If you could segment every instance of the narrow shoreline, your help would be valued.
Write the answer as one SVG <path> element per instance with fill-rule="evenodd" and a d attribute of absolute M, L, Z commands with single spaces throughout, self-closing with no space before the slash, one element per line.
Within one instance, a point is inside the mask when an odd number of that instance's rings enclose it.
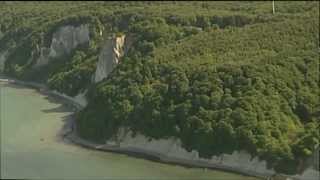
<path fill-rule="evenodd" d="M 109 145 L 105 144 L 97 144 L 87 140 L 83 139 L 77 134 L 74 116 L 75 112 L 80 110 L 85 107 L 76 102 L 73 98 L 49 89 L 49 88 L 42 84 L 38 83 L 22 81 L 11 78 L 4 76 L 0 76 L 0 82 L 5 82 L 24 86 L 29 87 L 35 89 L 44 94 L 61 100 L 63 104 L 67 104 L 72 106 L 76 109 L 69 120 L 68 119 L 66 130 L 60 135 L 63 140 L 69 140 L 72 144 L 80 146 L 88 149 L 114 153 L 123 154 L 137 158 L 141 158 L 157 162 L 174 165 L 179 165 L 184 167 L 193 168 L 200 168 L 216 170 L 248 176 L 256 177 L 262 179 L 269 179 L 276 174 L 268 175 L 264 174 L 253 171 L 246 170 L 239 168 L 231 167 L 220 164 L 216 164 L 208 163 L 202 161 L 192 160 L 186 160 L 179 158 L 175 158 L 169 157 L 159 153 L 151 152 L 147 150 L 122 148 L 118 146 Z M 291 176 L 283 175 L 287 177 L 295 178 Z"/>
<path fill-rule="evenodd" d="M 51 90 L 43 84 L 32 82 L 28 82 L 15 79 L 5 76 L 0 76 L 0 82 L 5 82 L 11 84 L 15 84 L 20 85 L 34 89 L 44 94 L 52 97 L 61 100 L 63 104 L 67 104 L 73 106 L 76 110 L 68 121 L 65 131 L 60 134 L 63 140 L 67 140 L 74 145 L 80 146 L 88 149 L 106 152 L 110 152 L 120 154 L 124 154 L 132 157 L 146 159 L 151 161 L 163 163 L 173 165 L 177 165 L 190 168 L 202 168 L 215 170 L 247 176 L 258 177 L 256 178 L 266 179 L 270 177 L 258 174 L 256 174 L 253 172 L 245 172 L 237 170 L 233 168 L 226 167 L 222 166 L 214 166 L 209 164 L 205 165 L 201 162 L 195 163 L 197 162 L 182 161 L 178 159 L 171 159 L 162 155 L 151 152 L 146 151 L 142 152 L 141 150 L 135 149 L 129 150 L 120 148 L 120 147 L 103 144 L 97 144 L 79 137 L 76 131 L 76 128 L 74 116 L 75 112 L 80 110 L 84 107 L 71 99 L 73 98 L 61 94 Z"/>

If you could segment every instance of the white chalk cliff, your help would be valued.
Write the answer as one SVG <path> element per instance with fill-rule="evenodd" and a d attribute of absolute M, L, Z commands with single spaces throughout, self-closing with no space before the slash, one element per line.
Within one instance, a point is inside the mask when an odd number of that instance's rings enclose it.
<path fill-rule="evenodd" d="M 76 27 L 68 25 L 66 26 L 60 27 L 57 31 L 53 33 L 52 39 L 51 43 L 50 48 L 42 47 L 38 47 L 38 51 L 40 52 L 40 56 L 37 60 L 36 65 L 35 63 L 34 67 L 37 67 L 48 64 L 49 60 L 53 58 L 69 53 L 79 45 L 90 42 L 89 30 L 89 26 L 87 25 L 81 25 Z"/>
<path fill-rule="evenodd" d="M 37 51 L 41 53 L 35 64 L 35 65 L 32 67 L 37 68 L 41 66 L 46 65 L 50 62 L 49 61 L 53 59 L 69 53 L 80 45 L 87 43 L 89 43 L 90 39 L 90 34 L 89 25 L 87 24 L 83 24 L 85 25 L 75 26 L 67 25 L 59 28 L 56 32 L 53 33 L 51 43 L 49 48 L 43 47 L 37 47 Z M 74 102 L 82 106 L 86 106 L 87 105 L 87 101 L 85 97 L 85 92 L 83 92 L 78 94 L 78 95 L 73 98 Z"/>
<path fill-rule="evenodd" d="M 318 180 L 320 179 L 320 175 L 319 171 L 316 170 L 312 168 L 308 168 L 300 175 L 296 175 L 292 177 L 302 180 Z"/>
<path fill-rule="evenodd" d="M 117 134 L 112 138 L 106 141 L 106 145 L 116 147 L 121 150 L 130 151 L 152 155 L 159 157 L 162 160 L 168 162 L 182 163 L 187 164 L 226 169 L 262 177 L 269 177 L 277 173 L 274 171 L 276 170 L 267 168 L 267 163 L 265 160 L 261 160 L 257 157 L 253 157 L 248 153 L 244 151 L 235 151 L 231 154 L 223 154 L 219 156 L 213 156 L 209 159 L 199 157 L 199 153 L 197 151 L 193 150 L 190 152 L 183 148 L 180 140 L 175 138 L 161 139 L 151 139 L 143 135 L 138 133 L 134 136 L 132 136 L 132 132 L 129 130 L 121 127 Z M 319 180 L 319 171 L 315 170 L 315 169 L 311 167 L 306 169 L 301 175 L 287 176 L 303 180 Z"/>
<path fill-rule="evenodd" d="M 231 154 L 225 154 L 218 156 L 213 156 L 209 159 L 199 157 L 199 153 L 197 151 L 193 150 L 190 152 L 183 148 L 179 139 L 172 138 L 164 139 L 151 139 L 140 134 L 136 134 L 133 138 L 131 131 L 127 131 L 123 129 L 120 129 L 117 135 L 109 140 L 106 141 L 106 145 L 117 145 L 119 149 L 154 155 L 158 156 L 161 160 L 169 162 L 174 162 L 190 164 L 203 166 L 220 168 L 232 170 L 260 176 L 270 176 L 276 173 L 273 169 L 268 169 L 266 161 L 262 160 L 257 157 L 253 157 L 245 151 L 236 151 Z"/>
<path fill-rule="evenodd" d="M 110 72 L 119 64 L 121 56 L 122 58 L 129 48 L 131 42 L 130 42 L 129 38 L 124 35 L 120 35 L 122 36 L 114 37 L 109 37 L 106 41 L 100 53 L 99 58 L 97 65 L 96 71 L 94 77 L 94 82 L 98 82 L 102 80 L 107 77 Z"/>

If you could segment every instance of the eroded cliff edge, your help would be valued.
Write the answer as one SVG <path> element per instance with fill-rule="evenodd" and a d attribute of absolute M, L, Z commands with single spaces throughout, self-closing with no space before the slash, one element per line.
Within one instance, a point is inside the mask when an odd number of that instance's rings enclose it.
<path fill-rule="evenodd" d="M 130 47 L 132 43 L 131 39 L 129 36 L 123 35 L 118 36 L 112 35 L 114 36 L 108 37 L 108 38 L 104 44 L 101 51 L 99 55 L 99 59 L 97 64 L 96 71 L 94 77 L 94 82 L 96 83 L 102 80 L 107 77 L 110 72 L 120 63 L 120 58 L 124 56 L 126 54 Z"/>
<path fill-rule="evenodd" d="M 34 65 L 34 67 L 39 67 L 48 64 L 51 59 L 59 57 L 63 55 L 69 54 L 72 50 L 76 48 L 80 45 L 85 43 L 89 43 L 90 39 L 89 32 L 89 27 L 88 23 L 83 25 L 77 26 L 77 27 L 69 25 L 61 27 L 55 32 L 53 33 L 51 43 L 49 48 L 36 46 L 38 48 L 35 50 L 40 52 L 40 57 L 39 57 Z"/>
<path fill-rule="evenodd" d="M 34 51 L 34 54 L 39 53 L 39 57 L 31 64 L 33 64 L 32 68 L 40 70 L 44 67 L 55 61 L 58 61 L 59 59 L 69 55 L 80 46 L 87 45 L 92 41 L 94 41 L 90 37 L 90 28 L 89 24 L 83 24 L 77 26 L 67 25 L 60 27 L 54 32 L 53 31 L 51 42 L 49 47 L 41 46 L 38 45 Z M 104 41 L 101 48 L 98 53 L 99 55 L 97 60 L 95 73 L 92 76 L 92 84 L 96 83 L 102 80 L 107 77 L 110 72 L 120 63 L 120 59 L 127 53 L 129 49 L 132 44 L 132 38 L 128 35 L 122 34 L 124 35 L 117 36 L 114 34 L 110 34 Z M 86 96 L 87 90 L 83 88 L 78 94 L 73 96 L 76 101 L 84 106 L 87 104 L 87 100 Z M 8 52 L 6 51 L 0 53 L 0 72 L 4 69 L 6 58 L 7 60 Z M 102 36 L 102 32 L 100 30 L 100 36 Z M 32 59 L 29 60 L 31 63 Z"/>
<path fill-rule="evenodd" d="M 97 82 L 107 78 L 108 75 L 120 61 L 120 58 L 124 55 L 123 51 L 123 47 L 125 43 L 126 38 L 122 36 L 118 36 L 117 38 L 111 38 L 105 42 L 101 52 L 99 52 L 98 63 L 96 70 L 93 76 L 94 80 L 93 81 Z M 73 40 L 66 40 L 70 38 L 68 37 L 64 38 L 63 36 L 59 35 L 63 39 L 56 38 L 56 41 L 61 43 L 56 43 L 52 40 L 51 46 L 49 49 L 44 49 L 44 52 L 41 51 L 41 58 L 42 60 L 39 66 L 46 65 L 49 61 L 46 57 L 55 59 L 53 58 L 59 57 L 59 53 L 55 53 L 58 51 L 62 54 L 66 54 L 70 51 L 64 49 L 74 49 L 73 45 L 78 43 L 67 43 L 70 42 L 78 42 Z M 122 139 L 119 144 L 121 145 L 121 141 L 123 141 L 122 147 L 132 149 L 132 148 L 139 149 L 139 151 L 143 151 L 144 148 L 148 148 L 147 149 L 143 152 L 148 153 L 148 151 L 155 152 L 159 154 L 163 151 L 160 150 L 158 151 L 148 147 L 148 143 L 160 145 L 166 143 L 158 142 L 155 140 L 148 142 L 138 136 L 137 140 L 128 138 L 128 140 Z M 189 156 L 187 152 L 184 156 L 188 159 L 195 159 L 199 158 L 198 152 L 192 151 L 190 152 L 194 152 Z M 177 147 L 182 144 L 175 141 L 177 140 L 169 140 L 169 144 L 172 146 Z M 85 99 L 85 91 L 82 92 L 75 96 L 80 97 Z M 170 145 L 163 145 L 165 147 L 169 147 L 166 151 L 171 152 L 177 149 L 171 150 L 169 146 Z M 137 141 L 138 146 L 130 145 L 130 144 L 133 141 Z M 265 166 L 262 162 L 262 166 L 258 165 L 258 167 L 262 167 L 264 170 Z M 76 33 L 70 33 L 71 35 L 77 37 L 73 34 L 79 34 L 75 32 Z M 68 31 L 65 31 L 65 34 L 68 34 Z M 56 34 L 60 34 L 57 31 Z M 112 144 L 112 141 L 108 143 Z M 139 142 L 142 142 L 142 146 Z M 52 44 L 57 44 L 53 46 Z M 51 54 L 51 57 L 48 56 Z M 37 67 L 37 64 L 34 66 Z M 127 142 L 129 145 L 126 145 Z"/>

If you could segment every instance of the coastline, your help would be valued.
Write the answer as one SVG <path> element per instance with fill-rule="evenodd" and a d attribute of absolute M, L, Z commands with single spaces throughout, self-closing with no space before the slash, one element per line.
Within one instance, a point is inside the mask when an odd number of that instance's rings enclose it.
<path fill-rule="evenodd" d="M 161 154 L 147 151 L 142 151 L 138 149 L 131 149 L 121 148 L 117 146 L 113 146 L 104 144 L 97 144 L 81 138 L 77 134 L 75 126 L 75 120 L 73 115 L 68 121 L 65 131 L 59 135 L 63 140 L 67 140 L 72 144 L 93 150 L 123 154 L 138 158 L 141 158 L 157 162 L 169 164 L 174 165 L 178 165 L 191 168 L 203 168 L 207 169 L 218 170 L 230 173 L 234 173 L 246 176 L 251 176 L 256 177 L 262 179 L 267 179 L 269 176 L 247 172 L 239 171 L 232 168 L 225 167 L 221 166 L 213 166 L 209 164 L 204 164 L 201 162 L 194 162 L 186 161 L 178 159 L 173 159 L 166 157 Z M 80 110 L 84 107 L 73 100 L 73 98 L 49 89 L 49 88 L 42 84 L 33 82 L 28 82 L 15 79 L 2 75 L 0 78 L 0 82 L 10 83 L 13 84 L 25 86 L 36 90 L 43 94 L 57 98 L 62 101 L 62 102 L 72 106 L 75 108 L 75 112 Z"/>
<path fill-rule="evenodd" d="M 224 171 L 243 175 L 256 177 L 264 179 L 268 179 L 275 174 L 265 174 L 252 171 L 246 169 L 227 166 L 220 164 L 215 164 L 202 161 L 198 160 L 190 160 L 166 156 L 165 154 L 158 153 L 150 151 L 146 149 L 125 147 L 121 147 L 117 145 L 97 144 L 86 140 L 79 137 L 77 133 L 75 124 L 75 120 L 72 115 L 72 117 L 67 123 L 67 128 L 65 132 L 61 134 L 62 138 L 68 140 L 72 143 L 79 146 L 95 150 L 117 153 L 125 154 L 131 156 L 169 164 L 179 165 L 187 167 L 204 168 Z M 45 85 L 37 83 L 31 82 L 27 82 L 5 77 L 4 78 L 0 77 L 0 81 L 21 85 L 29 87 L 34 88 L 47 95 L 60 99 L 64 102 L 74 107 L 76 111 L 80 110 L 85 107 L 76 102 L 73 98 L 49 89 Z M 297 176 L 291 176 L 283 175 L 291 178 L 300 178 Z"/>

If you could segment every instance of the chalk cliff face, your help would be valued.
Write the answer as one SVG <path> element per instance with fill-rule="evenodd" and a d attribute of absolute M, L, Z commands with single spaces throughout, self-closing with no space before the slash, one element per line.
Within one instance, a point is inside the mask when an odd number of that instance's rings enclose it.
<path fill-rule="evenodd" d="M 2 52 L 0 52 L 0 71 L 1 73 L 4 69 L 5 62 L 7 57 L 8 52 L 6 51 Z"/>
<path fill-rule="evenodd" d="M 53 34 L 51 43 L 50 48 L 43 47 L 39 48 L 38 46 L 38 51 L 40 51 L 40 56 L 37 61 L 34 67 L 37 67 L 48 64 L 49 60 L 53 58 L 58 57 L 64 54 L 68 54 L 69 53 L 79 45 L 86 43 L 88 43 L 90 39 L 89 34 L 89 26 L 87 25 L 81 25 L 77 27 L 76 27 L 68 25 L 66 26 L 61 27 L 54 33 Z"/>
<path fill-rule="evenodd" d="M 307 166 L 310 166 L 300 174 L 293 176 L 298 179 L 305 180 L 318 180 L 320 179 L 319 164 L 319 154 L 320 148 L 318 147 L 313 154 L 313 156 L 309 158 L 307 162 L 306 163 Z"/>
<path fill-rule="evenodd" d="M 186 163 L 202 165 L 210 167 L 219 167 L 223 168 L 256 175 L 261 176 L 269 176 L 273 175 L 276 171 L 267 168 L 267 161 L 261 160 L 257 157 L 253 157 L 246 152 L 242 151 L 235 151 L 231 154 L 223 154 L 219 156 L 213 156 L 209 159 L 199 157 L 199 153 L 197 151 L 193 150 L 190 152 L 183 148 L 179 139 L 172 138 L 164 139 L 152 139 L 148 138 L 141 134 L 137 134 L 133 137 L 131 131 L 125 130 L 122 127 L 118 132 L 116 136 L 110 140 L 106 141 L 106 145 L 118 145 L 122 149 L 150 154 L 159 156 L 162 160 L 167 161 L 182 162 Z"/>
<path fill-rule="evenodd" d="M 100 53 L 94 78 L 94 82 L 98 82 L 102 80 L 107 77 L 109 73 L 113 70 L 120 61 L 120 58 L 124 56 L 124 55 L 128 50 L 130 46 L 131 42 L 127 36 L 123 35 L 122 36 L 116 37 L 111 37 L 107 39 Z"/>
<path fill-rule="evenodd" d="M 199 157 L 199 153 L 197 151 L 193 150 L 190 152 L 183 148 L 180 140 L 175 138 L 161 139 L 152 139 L 138 133 L 134 137 L 130 130 L 124 128 L 120 128 L 117 134 L 112 138 L 106 141 L 106 145 L 116 146 L 123 150 L 131 151 L 153 155 L 160 157 L 163 161 L 184 163 L 191 164 L 196 164 L 201 166 L 222 168 L 249 174 L 263 177 L 270 176 L 276 174 L 275 169 L 267 169 L 267 161 L 261 160 L 257 157 L 253 157 L 248 153 L 244 151 L 235 151 L 231 154 L 223 154 L 219 156 L 213 156 L 209 159 Z M 302 174 L 298 174 L 290 177 L 297 178 L 303 180 L 318 180 L 319 176 L 319 171 L 309 166 Z M 318 154 L 316 153 L 314 160 L 318 162 Z"/>
<path fill-rule="evenodd" d="M 300 175 L 296 175 L 292 177 L 302 180 L 319 180 L 320 176 L 320 172 L 312 168 L 308 168 Z"/>

